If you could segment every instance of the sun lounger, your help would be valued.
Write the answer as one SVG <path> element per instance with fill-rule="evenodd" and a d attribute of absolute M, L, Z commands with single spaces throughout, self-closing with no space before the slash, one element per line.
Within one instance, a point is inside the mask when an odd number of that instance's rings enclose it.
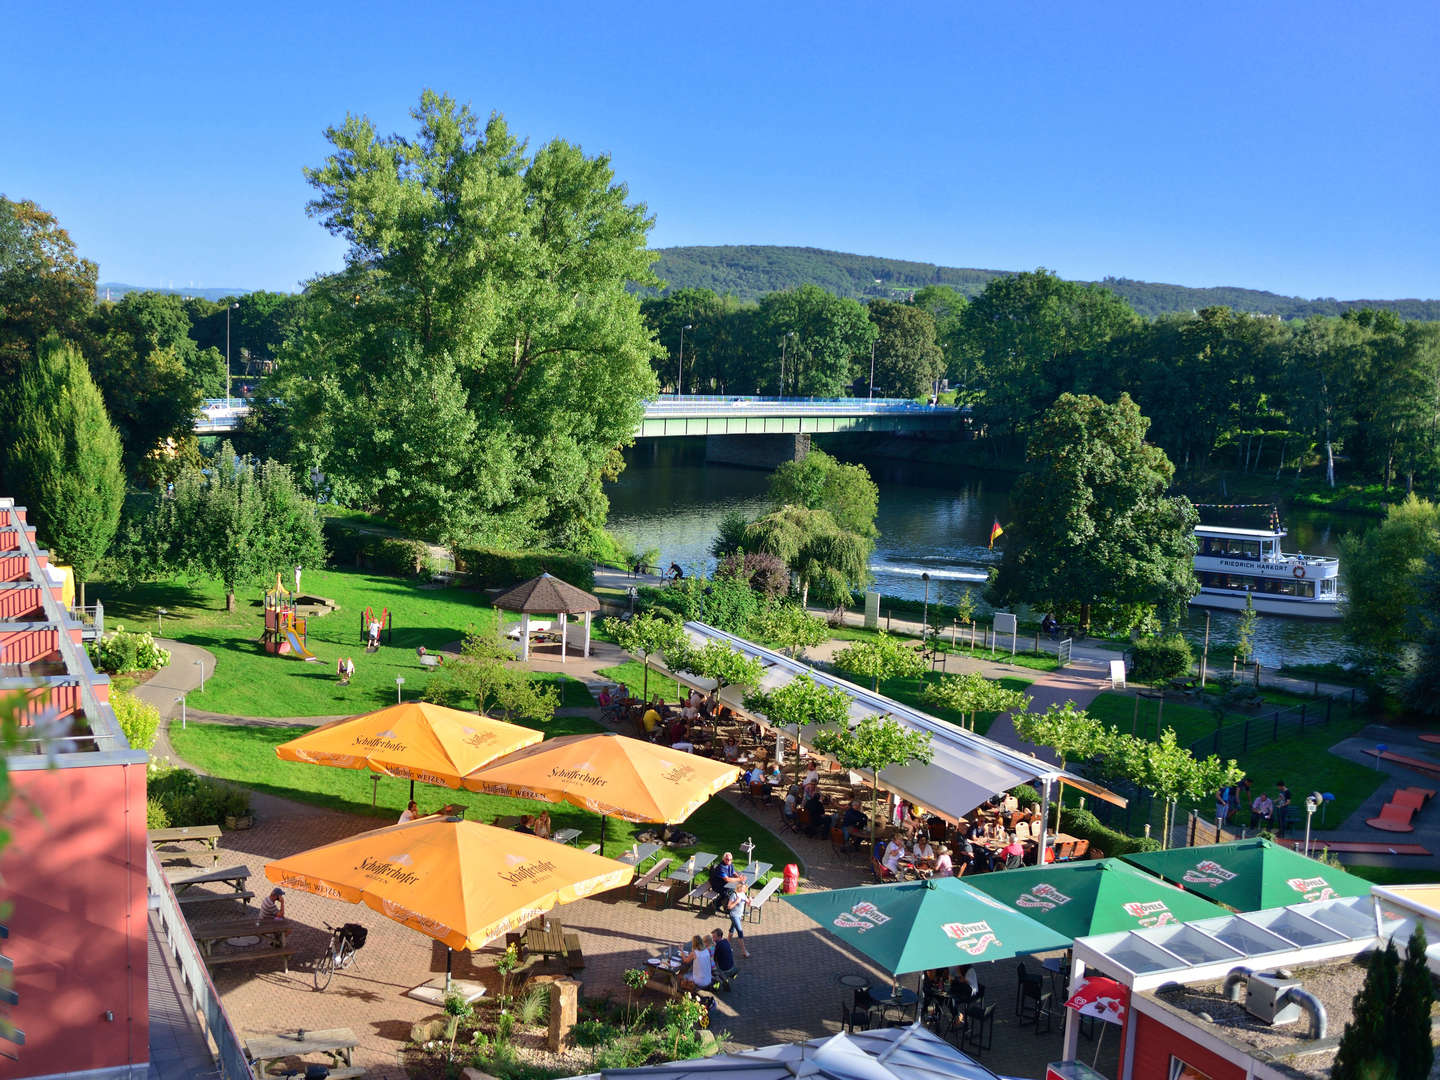
<path fill-rule="evenodd" d="M 1390 802 L 1381 808 L 1380 814 L 1376 817 L 1367 820 L 1367 824 L 1374 828 L 1390 832 L 1409 832 L 1413 831 L 1412 819 L 1416 810 L 1414 806 L 1408 806 Z"/>
<path fill-rule="evenodd" d="M 1410 787 L 1397 790 L 1392 796 L 1390 802 L 1400 805 L 1411 807 L 1417 812 L 1422 809 L 1429 798 L 1433 796 L 1434 792 L 1427 789 Z"/>

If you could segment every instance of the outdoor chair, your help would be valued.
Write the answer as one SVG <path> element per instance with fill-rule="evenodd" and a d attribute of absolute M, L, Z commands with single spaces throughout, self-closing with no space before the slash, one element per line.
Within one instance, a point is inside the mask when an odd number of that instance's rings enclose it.
<path fill-rule="evenodd" d="M 1024 864 L 1024 859 L 1023 855 L 1008 855 L 1004 861 L 1003 869 L 1008 870 L 1021 868 Z"/>
<path fill-rule="evenodd" d="M 1016 837 L 1023 841 L 1032 839 L 1031 829 L 1029 820 L 1023 818 L 1015 823 L 1014 830 Z"/>
<path fill-rule="evenodd" d="M 782 801 L 781 806 L 781 817 L 782 833 L 787 832 L 798 832 L 800 827 L 799 816 L 798 812 L 794 813 L 786 812 L 785 805 Z"/>
<path fill-rule="evenodd" d="M 889 883 L 897 880 L 896 875 L 877 860 L 872 857 L 871 861 L 872 865 L 872 869 L 877 883 Z"/>
<path fill-rule="evenodd" d="M 966 1012 L 964 1025 L 962 1031 L 961 1050 L 978 1056 L 982 1050 L 990 1050 L 993 1044 L 995 1004 L 980 1006 L 971 1006 Z"/>
<path fill-rule="evenodd" d="M 1042 1034 L 1041 1022 L 1044 1023 L 1043 1033 L 1049 1033 L 1051 1029 L 1053 995 L 1048 991 L 1041 994 L 1038 998 L 1034 998 L 1033 1012 L 1022 1015 L 1021 1022 L 1024 1023 L 1028 1018 L 1033 1020 L 1036 1034 Z"/>
<path fill-rule="evenodd" d="M 1029 1010 L 1027 1002 L 1039 998 L 1043 991 L 1044 983 L 1042 974 L 1028 971 L 1025 962 L 1018 962 L 1017 967 L 1017 988 L 1014 1014 L 1024 1020 Z"/>
<path fill-rule="evenodd" d="M 872 1026 L 872 1016 L 869 1010 L 865 1008 L 849 1006 L 842 1001 L 842 1029 L 849 1032 L 862 1031 L 866 1030 Z"/>

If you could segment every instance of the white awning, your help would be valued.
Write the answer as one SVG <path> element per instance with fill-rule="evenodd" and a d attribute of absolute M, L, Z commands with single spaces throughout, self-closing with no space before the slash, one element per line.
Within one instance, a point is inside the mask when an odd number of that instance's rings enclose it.
<path fill-rule="evenodd" d="M 932 738 L 932 764 L 894 767 L 881 771 L 880 784 L 925 809 L 932 810 L 952 819 L 963 817 L 994 795 L 1035 781 L 1034 770 L 1022 771 L 999 761 L 962 753 L 949 744 Z"/>

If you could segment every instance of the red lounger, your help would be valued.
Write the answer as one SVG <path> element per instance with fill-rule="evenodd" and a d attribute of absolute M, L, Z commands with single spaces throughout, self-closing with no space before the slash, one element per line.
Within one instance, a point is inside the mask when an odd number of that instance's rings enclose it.
<path fill-rule="evenodd" d="M 1413 831 L 1411 820 L 1415 812 L 1415 807 L 1398 804 L 1392 801 L 1383 806 L 1378 817 L 1367 820 L 1367 824 L 1380 830 L 1394 832 L 1409 832 Z"/>

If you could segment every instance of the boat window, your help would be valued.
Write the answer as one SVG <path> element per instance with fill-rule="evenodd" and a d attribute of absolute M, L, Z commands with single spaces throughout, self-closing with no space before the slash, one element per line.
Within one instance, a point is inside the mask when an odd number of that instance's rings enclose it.
<path fill-rule="evenodd" d="M 1243 541 L 1243 551 L 1244 557 L 1251 559 L 1258 559 L 1260 552 L 1260 545 L 1258 541 Z"/>
<path fill-rule="evenodd" d="M 1332 578 L 1328 578 L 1321 581 L 1321 595 L 1332 595 L 1335 593 L 1336 579 Z"/>

